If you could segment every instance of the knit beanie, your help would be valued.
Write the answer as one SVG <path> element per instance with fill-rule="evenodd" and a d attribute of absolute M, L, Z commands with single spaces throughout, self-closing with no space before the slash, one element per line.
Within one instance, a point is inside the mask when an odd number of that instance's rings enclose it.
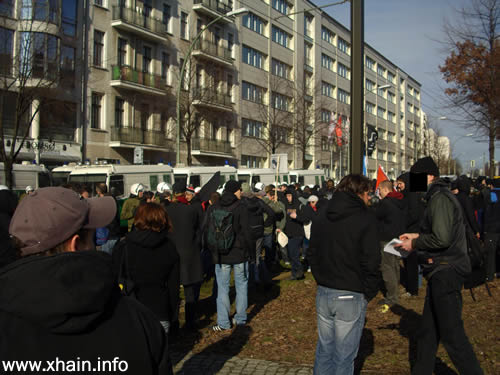
<path fill-rule="evenodd" d="M 438 177 L 440 175 L 438 166 L 436 164 L 433 159 L 429 156 L 427 156 L 416 161 L 414 165 L 411 167 L 410 172 L 413 173 L 421 173 Z"/>

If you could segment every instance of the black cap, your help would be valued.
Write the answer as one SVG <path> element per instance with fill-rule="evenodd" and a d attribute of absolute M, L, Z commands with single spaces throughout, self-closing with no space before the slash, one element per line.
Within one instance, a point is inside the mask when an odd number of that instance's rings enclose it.
<path fill-rule="evenodd" d="M 226 182 L 224 189 L 225 192 L 234 193 L 241 189 L 241 182 L 233 180 L 230 180 Z"/>
<path fill-rule="evenodd" d="M 411 167 L 410 172 L 413 173 L 419 173 L 436 176 L 437 178 L 440 175 L 438 166 L 436 164 L 432 158 L 433 157 L 427 156 L 416 161 L 414 165 Z"/>
<path fill-rule="evenodd" d="M 172 188 L 173 189 L 173 193 L 176 194 L 184 193 L 186 190 L 186 185 L 185 183 L 181 181 L 176 181 L 178 182 L 175 182 Z"/>

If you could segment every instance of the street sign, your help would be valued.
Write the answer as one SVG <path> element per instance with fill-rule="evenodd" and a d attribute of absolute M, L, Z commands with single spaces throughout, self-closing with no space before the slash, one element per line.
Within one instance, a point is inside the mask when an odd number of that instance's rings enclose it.
<path fill-rule="evenodd" d="M 134 150 L 134 164 L 143 164 L 143 147 L 135 147 Z"/>
<path fill-rule="evenodd" d="M 271 160 L 270 167 L 273 169 L 279 169 L 278 172 L 281 173 L 288 173 L 288 154 L 284 153 L 285 154 L 272 154 L 271 156 Z"/>

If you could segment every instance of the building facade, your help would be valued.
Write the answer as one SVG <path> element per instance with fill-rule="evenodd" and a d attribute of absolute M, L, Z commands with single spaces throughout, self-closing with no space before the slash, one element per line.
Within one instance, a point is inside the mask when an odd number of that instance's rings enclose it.
<path fill-rule="evenodd" d="M 86 19 L 80 1 L 74 1 L 78 9 L 78 29 L 88 53 L 87 69 L 82 69 L 79 90 L 84 111 L 78 113 L 74 144 L 82 149 L 80 156 L 93 162 L 134 163 L 134 148 L 143 148 L 143 163 L 176 162 L 176 133 L 180 130 L 180 159 L 183 164 L 205 165 L 231 164 L 240 167 L 268 167 L 272 153 L 287 153 L 289 169 L 324 169 L 326 173 L 338 178 L 347 171 L 349 149 L 347 124 L 350 111 L 351 48 L 349 30 L 307 0 L 91 0 Z M 378 131 L 376 149 L 368 159 L 368 175 L 373 176 L 379 164 L 394 178 L 419 156 L 423 124 L 419 83 L 373 48 L 365 45 L 365 133 L 369 125 Z M 331 121 L 341 118 L 344 140 L 340 146 L 331 135 Z M 181 67 L 191 46 L 179 99 L 177 93 Z M 239 16 L 219 17 L 240 7 L 249 11 Z M 176 105 L 180 106 L 181 120 L 177 126 Z M 85 62 L 84 57 L 78 49 L 75 60 Z M 197 35 L 216 18 L 218 19 L 194 41 Z"/>

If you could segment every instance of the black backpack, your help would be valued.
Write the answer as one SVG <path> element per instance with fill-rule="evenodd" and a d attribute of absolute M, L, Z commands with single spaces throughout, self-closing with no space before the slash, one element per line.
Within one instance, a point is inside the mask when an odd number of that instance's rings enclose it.
<path fill-rule="evenodd" d="M 120 265 L 118 277 L 118 284 L 120 288 L 122 295 L 131 297 L 136 299 L 135 282 L 131 278 L 129 266 L 128 253 L 128 248 L 125 242 L 123 254 L 120 261 Z"/>
<path fill-rule="evenodd" d="M 232 212 L 219 206 L 220 207 L 213 207 L 213 209 L 209 211 L 208 225 L 207 236 L 206 235 L 208 248 L 214 253 L 220 255 L 228 255 L 233 245 L 236 237 L 233 226 L 234 216 Z"/>

